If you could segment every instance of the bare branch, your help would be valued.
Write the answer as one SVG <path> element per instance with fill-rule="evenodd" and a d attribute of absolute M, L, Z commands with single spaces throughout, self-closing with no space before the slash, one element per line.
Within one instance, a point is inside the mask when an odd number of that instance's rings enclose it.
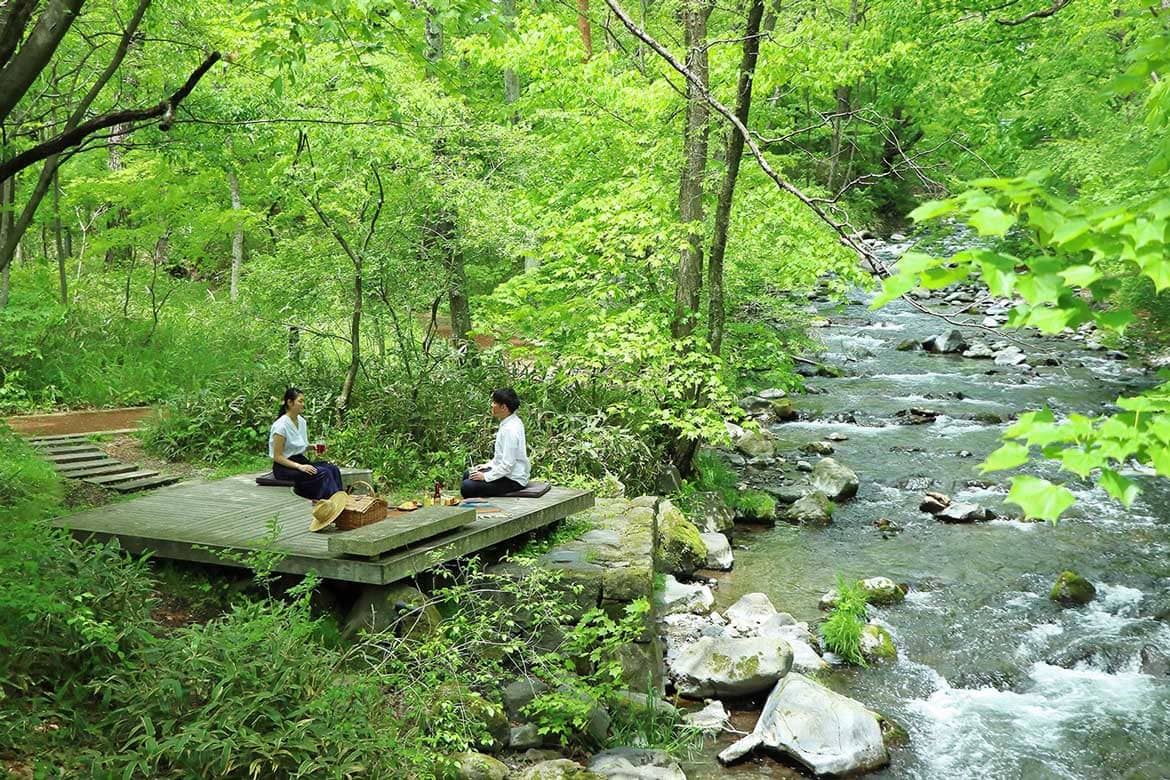
<path fill-rule="evenodd" d="M 1033 19 L 1046 18 L 1054 15 L 1073 1 L 1071 0 L 1053 0 L 1050 8 L 1034 11 L 1016 19 L 998 18 L 995 21 L 999 24 L 1009 26 L 1014 26 L 1022 24 Z"/>

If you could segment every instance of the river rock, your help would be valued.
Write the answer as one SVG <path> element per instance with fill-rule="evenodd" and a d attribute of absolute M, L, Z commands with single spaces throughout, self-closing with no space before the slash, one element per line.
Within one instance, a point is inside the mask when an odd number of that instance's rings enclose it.
<path fill-rule="evenodd" d="M 1004 349 L 997 351 L 994 356 L 994 364 L 1004 366 L 1017 366 L 1025 363 L 1027 358 L 1019 348 L 1014 346 L 1009 346 Z"/>
<path fill-rule="evenodd" d="M 868 771 L 884 765 L 889 761 L 877 716 L 857 702 L 834 692 L 798 673 L 791 673 L 779 682 L 769 697 L 752 733 L 725 749 L 718 757 L 721 763 L 730 764 L 759 747 L 766 747 L 787 753 L 814 773 L 836 775 Z"/>
<path fill-rule="evenodd" d="M 724 426 L 730 439 L 734 443 L 744 436 L 747 432 L 744 428 L 730 421 L 725 421 Z"/>
<path fill-rule="evenodd" d="M 706 551 L 698 530 L 669 500 L 662 500 L 658 506 L 657 537 L 655 541 L 656 560 L 661 569 L 669 573 L 688 575 L 705 563 Z"/>
<path fill-rule="evenodd" d="M 699 494 L 700 499 L 695 515 L 697 519 L 696 525 L 702 533 L 723 533 L 734 528 L 734 511 L 728 507 L 722 495 L 716 492 L 707 492 Z"/>
<path fill-rule="evenodd" d="M 799 417 L 799 413 L 790 399 L 784 398 L 773 400 L 770 414 L 773 419 L 783 422 L 787 422 L 795 420 Z"/>
<path fill-rule="evenodd" d="M 877 605 L 889 605 L 902 602 L 905 597 L 905 592 L 899 585 L 889 578 L 879 576 L 865 579 L 860 581 L 860 585 L 866 593 L 868 602 Z"/>
<path fill-rule="evenodd" d="M 680 583 L 673 575 L 665 575 L 662 591 L 655 594 L 655 598 L 658 603 L 660 615 L 668 615 L 680 613 L 707 613 L 714 604 L 714 597 L 709 587 L 705 585 Z"/>
<path fill-rule="evenodd" d="M 460 780 L 505 780 L 510 773 L 508 767 L 500 761 L 492 757 L 476 752 L 464 752 L 450 756 L 455 764 L 456 777 Z"/>
<path fill-rule="evenodd" d="M 748 431 L 736 441 L 736 447 L 742 454 L 750 458 L 759 457 L 773 457 L 775 453 L 775 443 L 770 434 L 762 431 L 756 432 Z"/>
<path fill-rule="evenodd" d="M 516 775 L 516 780 L 606 780 L 606 776 L 586 769 L 572 760 L 562 758 L 537 763 Z"/>
<path fill-rule="evenodd" d="M 761 486 L 761 490 L 774 498 L 778 504 L 789 505 L 793 504 L 806 494 L 806 489 L 796 485 L 780 484 L 766 484 Z M 811 464 L 808 469 L 811 471 Z"/>
<path fill-rule="evenodd" d="M 961 354 L 965 357 L 975 359 L 993 359 L 994 353 L 990 346 L 983 342 L 974 342 Z"/>
<path fill-rule="evenodd" d="M 683 723 L 702 732 L 705 736 L 717 736 L 724 728 L 729 726 L 729 714 L 720 700 L 715 700 L 709 703 L 703 709 L 684 715 L 682 719 Z"/>
<path fill-rule="evenodd" d="M 1156 646 L 1146 645 L 1141 648 L 1141 673 L 1158 677 L 1165 677 L 1170 676 L 1170 657 Z"/>
<path fill-rule="evenodd" d="M 949 523 L 969 523 L 994 519 L 994 513 L 987 509 L 971 503 L 963 502 L 951 504 L 934 514 L 936 519 Z"/>
<path fill-rule="evenodd" d="M 676 681 L 676 691 L 689 698 L 700 698 L 712 696 L 746 696 L 766 690 L 791 670 L 793 659 L 792 651 L 783 640 L 756 638 L 708 637 L 700 639 L 682 649 L 671 666 L 671 672 Z"/>
<path fill-rule="evenodd" d="M 946 354 L 962 352 L 967 346 L 964 336 L 959 330 L 955 329 L 945 335 L 936 335 L 922 342 L 922 348 L 928 352 Z"/>
<path fill-rule="evenodd" d="M 806 443 L 800 447 L 800 451 L 808 454 L 812 454 L 824 456 L 831 455 L 836 450 L 831 443 L 823 441 L 816 441 Z"/>
<path fill-rule="evenodd" d="M 796 524 L 822 526 L 831 524 L 833 506 L 830 500 L 823 492 L 814 491 L 807 494 L 788 507 L 783 514 L 783 518 L 788 522 Z"/>
<path fill-rule="evenodd" d="M 724 617 L 727 622 L 727 628 L 733 635 L 742 636 L 754 636 L 761 626 L 772 617 L 779 614 L 767 595 L 763 593 L 747 593 L 724 611 Z"/>
<path fill-rule="evenodd" d="M 816 464 L 812 473 L 812 484 L 815 489 L 823 493 L 831 500 L 849 499 L 855 496 L 860 484 L 857 475 L 850 469 L 831 458 L 825 458 Z"/>
<path fill-rule="evenodd" d="M 527 678 L 520 678 L 502 688 L 502 699 L 506 715 L 511 720 L 519 720 L 521 716 L 521 710 L 534 700 L 536 696 L 546 692 L 549 688 L 546 684 L 538 680 Z"/>
<path fill-rule="evenodd" d="M 771 401 L 758 396 L 748 396 L 739 400 L 739 405 L 750 415 L 762 414 L 771 410 Z"/>
<path fill-rule="evenodd" d="M 758 397 L 769 401 L 786 398 L 788 393 L 784 390 L 779 388 L 767 388 L 757 393 Z"/>
<path fill-rule="evenodd" d="M 911 408 L 898 411 L 893 415 L 900 425 L 919 425 L 932 423 L 941 413 L 936 411 L 918 408 Z"/>
<path fill-rule="evenodd" d="M 950 497 L 940 493 L 932 491 L 928 491 L 925 495 L 919 506 L 919 510 L 932 514 L 936 514 L 947 508 L 951 503 Z"/>
<path fill-rule="evenodd" d="M 841 442 L 849 440 L 849 436 L 843 433 L 839 432 L 830 432 L 825 438 L 831 441 L 836 442 Z"/>
<path fill-rule="evenodd" d="M 706 568 L 729 572 L 733 566 L 734 560 L 729 540 L 723 533 L 701 533 L 701 537 L 707 549 L 706 562 Z"/>
<path fill-rule="evenodd" d="M 895 660 L 898 655 L 892 637 L 887 629 L 875 623 L 866 623 L 861 632 L 860 641 L 860 648 L 862 656 L 870 663 Z"/>
<path fill-rule="evenodd" d="M 797 623 L 788 613 L 779 613 L 761 626 L 757 632 L 760 637 L 779 639 L 787 642 L 793 653 L 793 671 L 805 674 L 815 674 L 827 669 L 831 666 L 824 660 L 813 646 L 815 641 L 804 622 Z M 791 623 L 780 623 L 781 618 L 787 618 Z"/>
<path fill-rule="evenodd" d="M 918 349 L 920 344 L 918 340 L 913 338 L 902 339 L 896 346 L 895 349 L 900 352 L 911 351 Z"/>
<path fill-rule="evenodd" d="M 798 460 L 796 463 L 796 467 L 798 471 L 806 473 L 811 473 L 813 470 L 813 465 L 807 461 L 803 460 Z"/>
<path fill-rule="evenodd" d="M 604 777 L 619 780 L 687 780 L 686 776 L 675 759 L 667 751 L 624 747 L 620 747 L 604 751 L 593 756 L 587 765 L 587 769 Z"/>
<path fill-rule="evenodd" d="M 1058 576 L 1050 592 L 1050 599 L 1064 605 L 1083 605 L 1088 603 L 1096 597 L 1096 590 L 1092 583 L 1074 572 L 1066 570 Z"/>
<path fill-rule="evenodd" d="M 510 728 L 509 747 L 514 750 L 523 750 L 531 748 L 539 748 L 543 742 L 543 737 L 539 732 L 539 728 L 536 724 L 530 723 L 527 723 Z"/>

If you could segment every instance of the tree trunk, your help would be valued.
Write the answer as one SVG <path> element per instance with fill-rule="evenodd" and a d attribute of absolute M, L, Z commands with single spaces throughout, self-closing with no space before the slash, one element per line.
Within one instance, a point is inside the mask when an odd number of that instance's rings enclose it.
<path fill-rule="evenodd" d="M 577 0 L 577 6 L 578 12 L 577 23 L 581 38 L 583 47 L 583 62 L 587 62 L 592 58 L 593 50 L 591 36 L 591 25 L 588 14 L 589 12 L 589 4 L 588 0 Z"/>
<path fill-rule="evenodd" d="M 837 173 L 840 168 L 843 133 L 843 128 L 849 122 L 851 111 L 851 88 L 847 85 L 838 85 L 835 89 L 835 111 L 830 153 L 830 165 L 827 186 L 830 191 L 834 190 L 837 182 Z M 847 52 L 852 31 L 858 20 L 858 13 L 857 0 L 851 0 L 848 18 L 848 27 L 843 50 Z"/>
<path fill-rule="evenodd" d="M 713 354 L 720 354 L 725 322 L 725 308 L 723 284 L 723 269 L 733 197 L 743 153 L 744 143 L 742 136 L 733 126 L 727 130 L 726 146 L 726 168 L 716 209 L 713 237 L 708 268 L 709 324 L 709 343 Z M 758 58 L 760 25 L 763 13 L 764 0 L 752 0 L 745 27 L 742 57 L 737 85 L 735 115 L 746 127 L 750 112 L 755 69 Z"/>
<path fill-rule="evenodd" d="M 60 195 L 59 173 L 55 171 L 53 175 L 53 207 L 52 228 L 54 236 L 59 278 L 60 298 L 62 304 L 68 306 L 69 302 L 66 263 L 66 258 L 59 204 Z"/>
<path fill-rule="evenodd" d="M 360 332 L 362 314 L 363 292 L 363 274 L 364 262 L 362 256 L 358 255 L 352 258 L 354 263 L 354 287 L 353 310 L 351 318 L 350 331 L 351 349 L 350 362 L 341 392 L 336 403 L 338 425 L 344 424 L 348 410 L 360 363 L 361 355 Z"/>
<path fill-rule="evenodd" d="M 244 237 L 243 225 L 238 215 L 242 208 L 238 178 L 234 170 L 228 172 L 228 178 L 231 200 L 231 209 L 236 213 L 237 219 L 233 236 L 232 247 L 232 259 L 230 289 L 230 300 L 235 301 L 238 296 L 238 285 L 240 271 L 243 259 Z"/>
<path fill-rule="evenodd" d="M 59 44 L 76 18 L 85 0 L 50 0 L 41 13 L 35 26 L 0 72 L 0 123 L 7 118 L 30 87 L 48 64 Z M 21 19 L 5 15 L 3 35 L 6 47 L 14 32 L 17 40 L 23 38 L 23 30 L 29 19 L 28 15 Z M 18 21 L 21 25 L 19 30 L 11 29 Z"/>
<path fill-rule="evenodd" d="M 707 160 L 709 108 L 703 93 L 708 87 L 708 63 L 706 39 L 707 22 L 714 0 L 695 0 L 684 5 L 682 13 L 687 47 L 687 66 L 702 84 L 702 90 L 687 80 L 687 109 L 684 134 L 684 165 L 680 180 L 679 208 L 681 222 L 687 231 L 687 241 L 681 252 L 676 277 L 675 309 L 671 332 L 677 339 L 691 335 L 695 327 L 701 293 L 703 257 L 702 239 L 703 201 L 703 177 Z"/>
<path fill-rule="evenodd" d="M 0 246 L 8 246 L 11 242 L 15 248 L 20 242 L 11 240 L 15 227 L 14 211 L 15 205 L 15 180 L 10 178 L 0 182 Z M 10 262 L 0 263 L 0 308 L 5 308 L 8 304 L 10 285 Z"/>
<path fill-rule="evenodd" d="M 443 210 L 431 228 L 446 272 L 448 283 L 448 300 L 452 334 L 452 344 L 469 356 L 474 353 L 475 343 L 468 337 L 472 327 L 471 314 L 466 290 L 467 283 L 464 259 L 458 238 L 454 216 L 451 212 Z"/>
<path fill-rule="evenodd" d="M 130 132 L 130 126 L 126 124 L 116 126 L 112 129 L 107 144 L 108 154 L 107 167 L 108 171 L 118 171 L 125 167 L 122 144 Z M 112 246 L 107 249 L 105 257 L 107 266 L 112 266 L 119 260 L 126 260 L 131 258 L 134 253 L 132 247 L 123 245 L 119 247 Z M 111 216 L 107 223 L 107 229 L 116 229 L 127 222 L 130 211 L 122 206 L 115 210 L 111 210 Z"/>
<path fill-rule="evenodd" d="M 516 71 L 509 67 L 503 71 L 504 93 L 504 103 L 509 106 L 517 102 L 520 94 L 519 80 Z M 506 26 L 510 32 L 514 29 L 515 12 L 515 0 L 502 0 L 501 6 Z M 511 122 L 515 123 L 518 119 L 518 115 L 513 114 Z"/>

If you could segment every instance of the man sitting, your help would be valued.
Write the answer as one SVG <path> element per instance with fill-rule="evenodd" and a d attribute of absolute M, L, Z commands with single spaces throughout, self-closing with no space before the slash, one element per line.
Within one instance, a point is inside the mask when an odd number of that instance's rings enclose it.
<path fill-rule="evenodd" d="M 491 415 L 500 422 L 495 441 L 494 454 L 491 461 L 464 472 L 461 490 L 462 497 L 488 497 L 499 496 L 521 490 L 528 484 L 531 468 L 527 454 L 524 424 L 515 413 L 521 402 L 512 388 L 501 388 L 493 391 L 491 398 Z"/>

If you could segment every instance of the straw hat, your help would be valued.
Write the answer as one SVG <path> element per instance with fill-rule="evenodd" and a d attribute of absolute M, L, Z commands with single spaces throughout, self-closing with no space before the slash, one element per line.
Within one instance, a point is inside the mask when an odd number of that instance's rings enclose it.
<path fill-rule="evenodd" d="M 329 499 L 319 501 L 312 510 L 313 518 L 308 529 L 313 532 L 319 531 L 331 524 L 339 516 L 346 506 L 349 495 L 343 491 L 337 491 Z"/>

